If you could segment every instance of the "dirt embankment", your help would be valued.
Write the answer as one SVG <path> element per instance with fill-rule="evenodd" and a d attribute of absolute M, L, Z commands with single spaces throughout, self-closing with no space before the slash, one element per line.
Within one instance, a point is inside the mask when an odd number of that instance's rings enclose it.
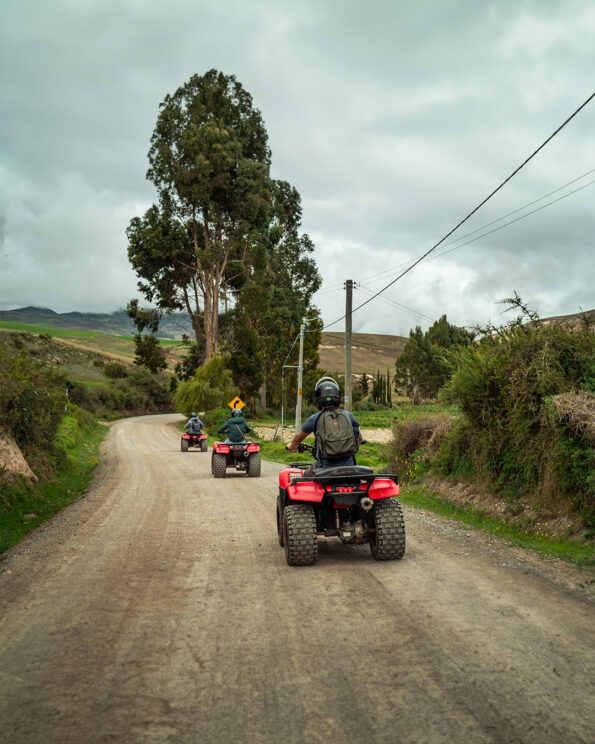
<path fill-rule="evenodd" d="M 37 478 L 26 461 L 19 447 L 13 437 L 6 432 L 0 431 L 0 463 L 1 477 L 10 483 L 22 476 L 31 482 L 36 482 Z"/>

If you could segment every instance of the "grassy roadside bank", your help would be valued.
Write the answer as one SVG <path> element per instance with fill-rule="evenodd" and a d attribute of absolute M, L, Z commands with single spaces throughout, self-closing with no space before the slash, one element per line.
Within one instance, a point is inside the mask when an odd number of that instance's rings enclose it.
<path fill-rule="evenodd" d="M 23 481 L 14 484 L 0 483 L 0 561 L 3 552 L 17 544 L 23 537 L 83 495 L 91 480 L 93 472 L 99 462 L 98 449 L 107 431 L 107 427 L 101 425 L 90 415 L 70 407 L 58 431 L 57 444 L 65 451 L 65 461 L 54 477 L 46 481 L 30 484 Z"/>
<path fill-rule="evenodd" d="M 512 525 L 505 520 L 489 516 L 474 508 L 465 508 L 452 503 L 442 496 L 417 485 L 402 485 L 400 501 L 413 508 L 424 509 L 459 522 L 473 529 L 477 529 L 508 541 L 518 546 L 536 551 L 542 555 L 555 557 L 582 567 L 595 567 L 595 548 L 591 545 L 583 544 L 578 541 L 539 532 L 531 533 Z"/>

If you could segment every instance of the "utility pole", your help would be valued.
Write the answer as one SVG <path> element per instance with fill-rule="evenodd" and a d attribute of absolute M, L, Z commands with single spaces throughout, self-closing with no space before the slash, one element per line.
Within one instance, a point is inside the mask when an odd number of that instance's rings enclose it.
<path fill-rule="evenodd" d="M 304 339 L 305 327 L 305 321 L 302 321 L 300 328 L 300 334 L 299 357 L 297 372 L 297 396 L 296 407 L 295 430 L 296 434 L 301 430 L 302 393 L 303 356 Z"/>
<path fill-rule="evenodd" d="M 351 357 L 352 345 L 352 298 L 353 280 L 346 280 L 345 286 L 346 290 L 345 336 L 345 392 L 344 396 L 345 408 L 348 412 L 352 412 L 352 361 Z"/>

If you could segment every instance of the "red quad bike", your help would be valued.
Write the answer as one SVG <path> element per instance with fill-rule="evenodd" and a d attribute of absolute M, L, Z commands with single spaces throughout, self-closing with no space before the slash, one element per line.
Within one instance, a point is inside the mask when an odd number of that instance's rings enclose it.
<path fill-rule="evenodd" d="M 204 431 L 199 433 L 183 433 L 181 439 L 181 452 L 187 452 L 190 447 L 196 447 L 200 449 L 200 451 L 204 452 L 208 451 L 208 446 L 207 435 Z"/>
<path fill-rule="evenodd" d="M 279 473 L 279 495 L 277 501 L 277 528 L 279 543 L 284 548 L 287 563 L 294 566 L 314 564 L 317 558 L 317 535 L 337 536 L 342 542 L 356 544 L 369 543 L 373 557 L 377 560 L 399 560 L 405 554 L 405 527 L 400 503 L 393 498 L 400 494 L 397 475 L 374 474 L 371 468 L 363 466 L 318 467 L 309 463 L 293 463 Z M 314 446 L 300 443 L 297 452 L 314 451 Z M 304 475 L 303 468 L 313 467 L 313 475 Z"/>
<path fill-rule="evenodd" d="M 249 477 L 260 477 L 261 471 L 260 445 L 256 443 L 245 441 L 237 443 L 231 443 L 218 441 L 213 444 L 212 457 L 212 473 L 215 478 L 224 478 L 226 475 L 226 469 L 233 467 L 238 471 L 247 472 Z"/>

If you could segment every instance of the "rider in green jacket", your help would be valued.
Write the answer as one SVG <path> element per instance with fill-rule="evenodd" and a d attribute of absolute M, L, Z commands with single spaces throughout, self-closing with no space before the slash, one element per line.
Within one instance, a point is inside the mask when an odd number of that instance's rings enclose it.
<path fill-rule="evenodd" d="M 218 433 L 228 432 L 228 439 L 225 441 L 232 443 L 238 443 L 245 440 L 245 434 L 246 434 L 252 431 L 239 409 L 234 409 L 231 414 L 231 418 L 218 430 Z"/>

